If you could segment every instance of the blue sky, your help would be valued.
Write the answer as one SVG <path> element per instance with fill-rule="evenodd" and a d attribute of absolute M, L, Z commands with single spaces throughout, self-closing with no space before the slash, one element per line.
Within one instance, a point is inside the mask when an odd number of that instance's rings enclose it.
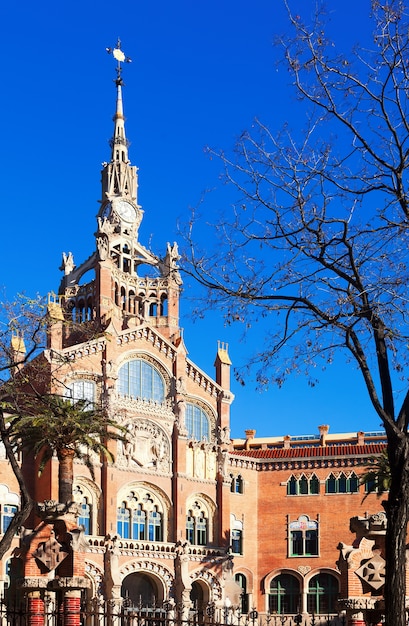
<path fill-rule="evenodd" d="M 288 28 L 282 0 L 190 0 L 141 2 L 126 0 L 120 3 L 83 0 L 3 3 L 0 14 L 3 53 L 1 59 L 3 96 L 0 103 L 2 125 L 1 176 L 2 236 L 0 250 L 0 282 L 9 298 L 18 292 L 45 294 L 59 288 L 61 252 L 73 251 L 77 265 L 92 252 L 100 192 L 100 164 L 108 158 L 115 96 L 113 59 L 104 50 L 121 38 L 124 50 L 134 61 L 124 69 L 124 103 L 131 161 L 139 167 L 139 200 L 145 212 L 139 239 L 159 254 L 165 252 L 166 242 L 177 240 L 177 224 L 189 218 L 189 207 L 198 205 L 206 189 L 217 189 L 224 209 L 236 199 L 219 183 L 220 163 L 205 154 L 205 145 L 230 150 L 236 137 L 257 117 L 274 129 L 300 115 L 285 70 L 276 64 L 279 54 L 273 44 L 276 37 Z M 320 384 L 311 389 L 302 378 L 294 378 L 282 388 L 258 394 L 251 379 L 244 388 L 232 383 L 236 399 L 232 409 L 232 436 L 242 436 L 245 428 L 255 428 L 258 436 L 315 433 L 319 424 L 329 424 L 332 432 L 379 430 L 379 421 L 368 401 L 359 373 L 339 362 L 322 374 Z M 240 341 L 237 329 L 225 328 L 218 312 L 207 312 L 204 319 L 194 322 L 189 315 L 189 300 L 182 301 L 182 323 L 190 358 L 212 375 L 218 339 L 229 342 L 231 360 L 239 366 L 263 340 L 263 328 L 254 329 L 245 343 Z M 369 35 L 370 0 L 327 0 L 331 31 L 340 47 L 365 44 Z M 201 211 L 217 212 L 211 193 Z M 296 11 L 314 6 L 311 0 L 293 2 Z M 186 296 L 197 288 L 186 284 Z"/>

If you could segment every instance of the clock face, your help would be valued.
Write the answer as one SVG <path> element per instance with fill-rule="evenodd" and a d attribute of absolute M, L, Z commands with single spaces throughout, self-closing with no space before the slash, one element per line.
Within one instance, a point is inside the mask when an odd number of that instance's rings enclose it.
<path fill-rule="evenodd" d="M 136 212 L 134 208 L 130 203 L 126 201 L 121 199 L 115 203 L 115 210 L 121 219 L 127 222 L 131 222 L 135 220 L 136 216 Z"/>

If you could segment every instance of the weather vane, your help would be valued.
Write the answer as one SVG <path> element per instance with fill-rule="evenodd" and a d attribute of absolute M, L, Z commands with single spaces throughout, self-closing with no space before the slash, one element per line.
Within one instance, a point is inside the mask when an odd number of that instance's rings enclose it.
<path fill-rule="evenodd" d="M 106 48 L 107 53 L 110 54 L 116 59 L 117 63 L 116 71 L 117 75 L 116 84 L 122 84 L 122 79 L 121 75 L 122 69 L 121 63 L 131 63 L 132 61 L 131 57 L 126 57 L 124 53 L 121 49 L 121 42 L 118 37 L 116 48 L 109 48 L 111 47 Z"/>

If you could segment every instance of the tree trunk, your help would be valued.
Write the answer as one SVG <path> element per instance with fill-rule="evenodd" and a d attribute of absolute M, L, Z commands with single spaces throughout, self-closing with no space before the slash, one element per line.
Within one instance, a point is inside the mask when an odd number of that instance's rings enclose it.
<path fill-rule="evenodd" d="M 33 501 L 27 489 L 22 471 L 10 441 L 8 431 L 5 424 L 3 411 L 0 410 L 0 434 L 6 451 L 6 455 L 20 488 L 21 498 L 21 507 L 14 516 L 6 532 L 0 541 L 0 560 L 4 557 L 5 553 L 9 550 L 13 539 L 17 532 L 20 526 L 22 526 L 30 514 L 33 508 Z"/>
<path fill-rule="evenodd" d="M 386 626 L 407 626 L 407 619 L 405 606 L 406 586 L 406 551 L 408 515 L 409 479 L 408 469 L 409 449 L 406 441 L 398 440 L 389 441 L 388 450 L 391 473 L 391 482 L 388 500 L 385 504 L 387 516 L 387 528 L 385 544 L 386 571 L 384 596 L 385 600 L 385 620 Z"/>
<path fill-rule="evenodd" d="M 73 501 L 73 474 L 74 454 L 74 450 L 64 448 L 57 453 L 59 464 L 59 502 L 65 504 Z"/>

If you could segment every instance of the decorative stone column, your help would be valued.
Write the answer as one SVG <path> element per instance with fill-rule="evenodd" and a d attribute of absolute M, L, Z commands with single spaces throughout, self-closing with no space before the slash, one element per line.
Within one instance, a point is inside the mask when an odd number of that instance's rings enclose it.
<path fill-rule="evenodd" d="M 105 538 L 104 568 L 105 572 L 105 588 L 108 604 L 107 623 L 111 626 L 119 626 L 121 619 L 121 613 L 123 604 L 123 600 L 121 596 L 121 580 L 119 570 L 119 557 L 120 551 L 117 542 L 117 536 L 112 537 L 108 534 Z"/>
<path fill-rule="evenodd" d="M 191 584 L 188 567 L 189 559 L 189 543 L 187 542 L 177 542 L 175 548 L 175 579 L 176 583 L 175 588 L 177 603 L 176 609 L 178 614 L 178 619 L 183 620 L 188 620 L 189 616 L 189 612 L 192 607 L 192 603 L 190 598 Z"/>

